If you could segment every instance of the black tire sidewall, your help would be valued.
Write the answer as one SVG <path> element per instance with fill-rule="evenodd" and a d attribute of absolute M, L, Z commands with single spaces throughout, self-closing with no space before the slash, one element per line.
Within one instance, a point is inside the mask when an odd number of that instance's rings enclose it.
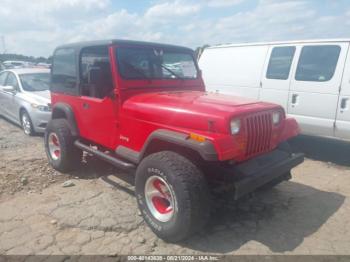
<path fill-rule="evenodd" d="M 62 161 L 62 157 L 64 157 L 64 153 L 65 153 L 63 149 L 64 148 L 62 135 L 54 128 L 54 123 L 55 119 L 48 124 L 45 134 L 45 147 L 47 156 L 50 163 L 54 168 L 58 168 L 61 164 Z M 49 146 L 49 137 L 51 133 L 55 133 L 58 138 L 60 146 L 61 153 L 59 158 L 57 159 L 53 159 L 51 156 Z"/>
<path fill-rule="evenodd" d="M 186 185 L 177 176 L 172 173 L 173 171 L 167 164 L 160 161 L 148 161 L 146 160 L 140 164 L 137 170 L 135 185 L 135 189 L 138 205 L 144 219 L 154 233 L 163 239 L 170 242 L 176 242 L 185 238 L 186 238 L 191 230 L 192 223 L 191 218 L 191 205 L 188 201 L 189 197 L 187 188 L 185 188 Z M 175 199 L 174 210 L 175 211 L 171 219 L 166 222 L 161 222 L 153 216 L 147 205 L 145 197 L 145 186 L 147 179 L 152 176 L 157 176 L 165 180 L 169 187 Z"/>
<path fill-rule="evenodd" d="M 62 172 L 66 172 L 72 169 L 74 164 L 78 164 L 79 151 L 74 145 L 74 138 L 71 134 L 67 120 L 61 119 L 55 119 L 50 121 L 46 129 L 45 134 L 45 150 L 49 161 L 52 166 L 57 170 Z M 49 137 L 52 132 L 57 135 L 60 146 L 60 157 L 57 159 L 52 159 L 49 148 Z"/>
<path fill-rule="evenodd" d="M 33 136 L 35 133 L 33 125 L 31 118 L 29 114 L 26 110 L 23 110 L 21 114 L 21 126 L 23 130 L 23 131 L 26 135 Z M 26 117 L 27 117 L 30 124 L 30 133 L 28 134 L 25 133 L 23 125 L 23 116 L 26 115 Z"/>
<path fill-rule="evenodd" d="M 165 170 L 158 166 L 143 168 L 143 170 L 139 170 L 144 174 L 137 180 L 136 185 L 136 195 L 139 207 L 145 220 L 149 224 L 153 231 L 157 231 L 157 234 L 162 234 L 162 231 L 168 232 L 177 227 L 176 226 L 179 214 L 179 210 L 178 195 L 175 191 L 174 186 L 174 182 L 168 177 L 164 174 Z M 151 213 L 146 202 L 145 195 L 145 186 L 147 179 L 152 176 L 157 176 L 163 179 L 168 185 L 170 190 L 174 197 L 174 213 L 171 219 L 166 222 L 162 222 L 156 219 Z"/>

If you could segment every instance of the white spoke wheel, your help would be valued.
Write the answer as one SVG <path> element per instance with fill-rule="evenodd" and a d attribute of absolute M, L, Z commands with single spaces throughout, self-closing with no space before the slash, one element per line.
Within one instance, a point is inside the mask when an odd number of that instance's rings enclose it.
<path fill-rule="evenodd" d="M 73 145 L 76 138 L 72 135 L 69 124 L 66 119 L 54 119 L 49 122 L 45 131 L 45 148 L 46 154 L 51 165 L 57 170 L 61 172 L 67 172 L 76 168 L 80 165 L 82 156 L 82 151 Z"/>
<path fill-rule="evenodd" d="M 32 135 L 33 133 L 33 129 L 31 120 L 27 112 L 23 112 L 21 116 L 21 122 L 23 130 L 26 135 Z"/>
<path fill-rule="evenodd" d="M 155 234 L 166 241 L 175 242 L 182 240 L 201 229 L 208 219 L 210 214 L 210 197 L 206 179 L 201 171 L 192 161 L 177 153 L 168 151 L 162 151 L 148 155 L 142 160 L 137 169 L 135 180 L 135 190 L 137 202 L 140 210 L 145 221 Z"/>
<path fill-rule="evenodd" d="M 49 152 L 52 159 L 57 160 L 59 159 L 61 154 L 61 150 L 59 141 L 58 136 L 54 133 L 50 133 L 48 138 L 48 142 Z"/>
<path fill-rule="evenodd" d="M 147 179 L 145 186 L 145 197 L 147 205 L 151 213 L 155 218 L 161 222 L 165 222 L 169 221 L 172 217 L 174 213 L 175 203 L 175 198 L 174 194 L 170 189 L 170 187 L 166 181 L 162 178 L 158 176 L 152 176 Z"/>

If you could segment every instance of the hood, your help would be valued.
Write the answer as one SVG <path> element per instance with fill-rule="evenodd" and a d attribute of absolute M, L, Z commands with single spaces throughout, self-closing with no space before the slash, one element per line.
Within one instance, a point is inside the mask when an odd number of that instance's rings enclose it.
<path fill-rule="evenodd" d="M 46 90 L 46 91 L 26 92 L 25 95 L 25 97 L 31 101 L 31 102 L 41 104 L 46 105 L 50 103 L 51 103 L 51 98 L 50 91 Z"/>
<path fill-rule="evenodd" d="M 173 92 L 168 92 L 146 93 L 134 96 L 129 99 L 124 103 L 123 108 L 125 114 L 131 117 L 175 127 L 195 129 L 208 130 L 208 122 L 227 123 L 232 118 L 244 114 L 256 112 L 263 110 L 269 110 L 275 108 L 279 108 L 279 106 L 272 104 L 241 97 L 221 94 L 196 91 L 177 91 Z"/>

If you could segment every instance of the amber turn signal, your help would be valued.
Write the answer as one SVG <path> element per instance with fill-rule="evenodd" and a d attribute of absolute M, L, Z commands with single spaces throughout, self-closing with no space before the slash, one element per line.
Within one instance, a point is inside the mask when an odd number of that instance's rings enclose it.
<path fill-rule="evenodd" d="M 190 133 L 189 137 L 194 140 L 195 140 L 199 142 L 203 142 L 207 139 L 205 137 L 194 133 Z"/>

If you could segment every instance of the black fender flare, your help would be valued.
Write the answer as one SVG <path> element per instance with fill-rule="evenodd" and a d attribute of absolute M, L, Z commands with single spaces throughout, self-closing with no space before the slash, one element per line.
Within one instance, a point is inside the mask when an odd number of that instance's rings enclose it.
<path fill-rule="evenodd" d="M 141 151 L 139 152 L 133 150 L 124 146 L 118 146 L 114 153 L 134 163 L 139 163 L 144 156 L 148 147 L 154 140 L 158 140 L 163 141 L 196 151 L 205 161 L 218 161 L 218 155 L 214 146 L 212 142 L 208 140 L 201 142 L 191 139 L 189 139 L 189 135 L 187 134 L 173 131 L 164 129 L 160 129 L 151 133 L 145 142 Z"/>
<path fill-rule="evenodd" d="M 69 105 L 65 103 L 56 103 L 53 108 L 52 111 L 52 115 L 51 119 L 55 119 L 64 118 L 66 119 L 69 125 L 71 132 L 73 136 L 79 136 L 79 131 L 76 123 L 75 116 L 73 110 L 70 105 Z"/>

